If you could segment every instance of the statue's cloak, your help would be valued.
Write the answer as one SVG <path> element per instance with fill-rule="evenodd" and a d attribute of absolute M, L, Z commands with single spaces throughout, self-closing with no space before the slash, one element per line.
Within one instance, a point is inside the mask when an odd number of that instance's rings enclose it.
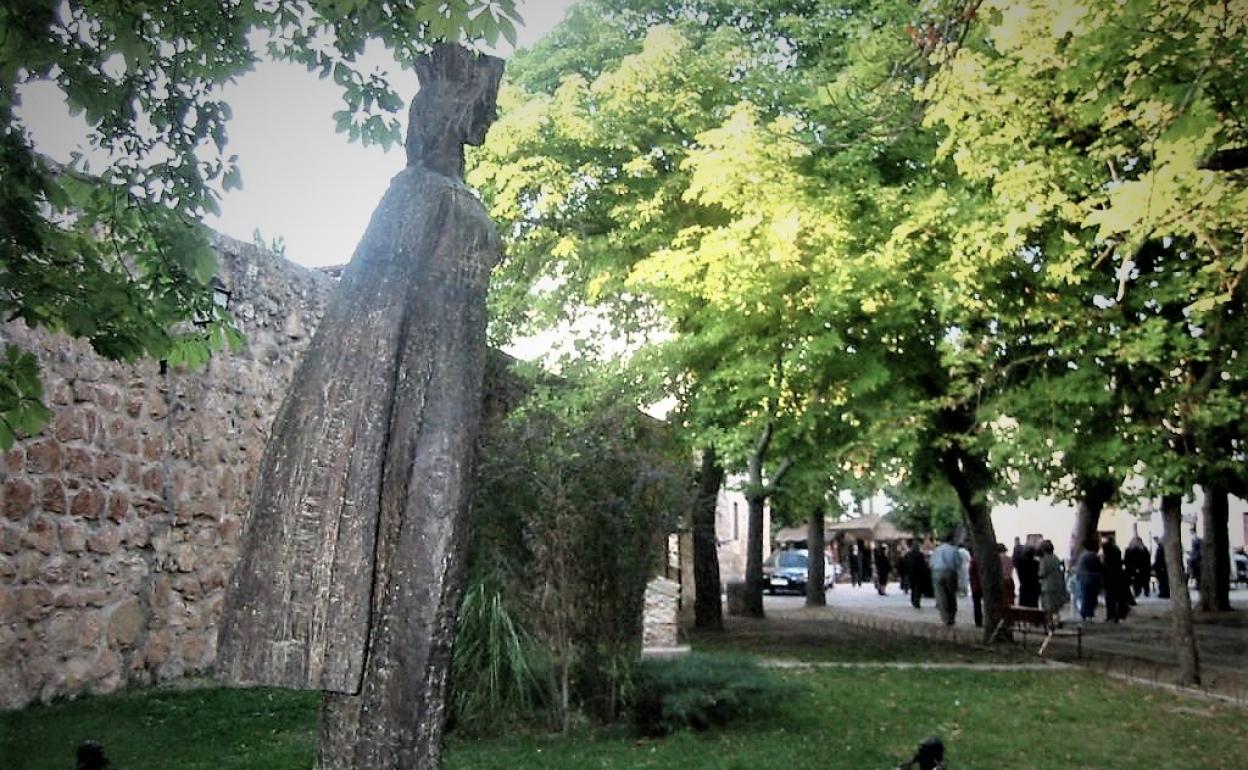
<path fill-rule="evenodd" d="M 426 629 L 452 621 L 457 597 L 444 594 L 461 581 L 447 578 L 461 565 L 471 476 L 472 443 L 479 417 L 484 351 L 486 279 L 501 250 L 498 237 L 484 209 L 460 181 L 411 165 L 393 179 L 333 297 L 277 415 L 256 477 L 238 561 L 226 594 L 218 646 L 218 675 L 229 682 L 358 693 L 369 650 L 379 636 L 421 670 L 433 655 L 428 638 L 388 639 L 398 632 L 380 619 L 396 618 Z"/>

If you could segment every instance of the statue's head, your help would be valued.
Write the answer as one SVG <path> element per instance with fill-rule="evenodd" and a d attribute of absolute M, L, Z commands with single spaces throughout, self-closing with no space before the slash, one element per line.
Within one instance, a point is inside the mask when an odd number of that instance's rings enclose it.
<path fill-rule="evenodd" d="M 420 89 L 411 103 L 406 148 L 409 165 L 422 165 L 449 175 L 462 176 L 463 145 L 481 145 L 489 128 L 497 117 L 496 100 L 504 65 L 500 58 L 475 53 L 455 44 L 439 44 L 429 53 L 416 58 L 415 67 L 420 83 Z"/>

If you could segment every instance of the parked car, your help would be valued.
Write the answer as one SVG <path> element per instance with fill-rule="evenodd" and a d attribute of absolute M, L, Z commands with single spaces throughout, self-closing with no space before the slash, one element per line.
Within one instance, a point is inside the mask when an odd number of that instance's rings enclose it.
<path fill-rule="evenodd" d="M 808 579 L 809 555 L 805 549 L 775 551 L 765 562 L 763 567 L 764 589 L 765 593 L 794 592 L 801 594 L 805 592 Z M 824 555 L 825 587 L 833 586 L 835 578 L 834 566 Z"/>

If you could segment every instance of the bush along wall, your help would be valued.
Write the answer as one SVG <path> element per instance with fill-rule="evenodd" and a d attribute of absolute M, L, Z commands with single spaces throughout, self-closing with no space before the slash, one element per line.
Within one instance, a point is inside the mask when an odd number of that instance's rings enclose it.
<path fill-rule="evenodd" d="M 564 730 L 579 714 L 599 722 L 613 721 L 631 692 L 631 671 L 640 653 L 645 588 L 657 567 L 675 512 L 685 510 L 691 485 L 687 468 L 661 424 L 639 413 L 623 386 L 607 377 L 593 376 L 558 382 L 530 380 L 528 395 L 495 430 L 487 431 L 481 447 L 468 601 L 491 586 L 501 594 L 497 612 L 507 611 L 519 629 L 512 641 L 504 644 L 474 638 L 492 627 L 470 616 L 481 609 L 466 602 L 456 646 L 457 663 L 453 680 L 457 727 L 469 729 L 505 724 L 523 709 L 530 719 Z M 508 680 L 508 696 L 491 703 L 458 694 L 491 689 L 493 680 Z M 486 649 L 509 659 L 495 664 L 459 665 L 460 656 L 475 655 Z"/>

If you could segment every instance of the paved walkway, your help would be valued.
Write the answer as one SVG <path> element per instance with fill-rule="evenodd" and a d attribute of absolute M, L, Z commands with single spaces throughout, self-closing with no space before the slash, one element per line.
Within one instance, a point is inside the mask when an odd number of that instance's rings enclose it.
<path fill-rule="evenodd" d="M 1113 624 L 1098 619 L 1084 625 L 1083 658 L 1076 658 L 1074 640 L 1059 637 L 1049 646 L 1048 658 L 1104 669 L 1116 675 L 1165 683 L 1174 680 L 1175 657 L 1168 600 L 1142 597 L 1125 622 Z M 767 596 L 764 603 L 769 617 L 835 620 L 885 630 L 902 632 L 966 644 L 978 644 L 983 633 L 974 626 L 970 597 L 961 597 L 954 627 L 948 629 L 941 622 L 933 600 L 924 598 L 920 609 L 913 608 L 894 582 L 882 597 L 871 587 L 840 584 L 827 592 L 827 608 L 806 608 L 801 596 Z M 1197 614 L 1196 630 L 1205 690 L 1248 703 L 1248 589 L 1233 590 L 1231 598 L 1235 612 L 1204 616 Z M 1027 642 L 1038 649 L 1040 637 L 1031 633 Z M 1068 606 L 1064 619 L 1071 623 Z M 1103 606 L 1098 617 L 1103 619 Z"/>

